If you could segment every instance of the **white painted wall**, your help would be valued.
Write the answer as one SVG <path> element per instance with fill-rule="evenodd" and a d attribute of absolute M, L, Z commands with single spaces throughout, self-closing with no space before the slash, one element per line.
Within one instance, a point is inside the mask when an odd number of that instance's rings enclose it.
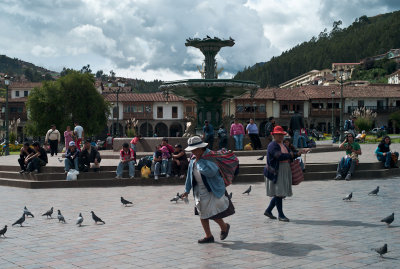
<path fill-rule="evenodd" d="M 28 95 L 30 94 L 30 90 L 13 90 L 15 89 L 11 90 L 10 97 L 10 98 L 14 99 L 15 98 L 19 98 L 24 97 L 24 91 L 28 91 Z M 19 91 L 19 96 L 16 96 L 16 92 Z"/>
<path fill-rule="evenodd" d="M 345 101 L 345 108 L 347 108 L 349 106 L 358 106 L 358 102 L 359 100 L 363 100 L 364 102 L 364 106 L 377 106 L 377 102 L 378 100 L 382 100 L 383 102 L 383 106 L 387 106 L 386 98 L 346 98 Z"/>
<path fill-rule="evenodd" d="M 279 118 L 280 116 L 280 105 L 279 101 L 274 102 L 276 103 L 273 102 L 273 117 L 275 118 Z"/>
<path fill-rule="evenodd" d="M 123 104 L 122 102 L 118 104 L 119 108 L 119 118 L 120 120 L 123 119 Z M 113 104 L 115 105 L 110 107 L 110 111 L 109 120 L 112 120 L 112 114 L 114 107 L 117 107 L 116 103 Z M 117 114 L 115 114 L 114 117 L 114 119 L 117 119 Z"/>
<path fill-rule="evenodd" d="M 310 104 L 309 106 L 309 101 L 305 101 L 304 104 L 303 110 L 303 114 L 304 118 L 308 118 L 309 116 L 309 110 Z"/>
<path fill-rule="evenodd" d="M 153 118 L 156 119 L 175 120 L 180 120 L 184 118 L 183 111 L 184 111 L 184 107 L 183 103 L 179 102 L 170 102 L 167 104 L 164 102 L 154 102 L 153 105 Z M 161 107 L 159 106 L 163 107 L 163 118 L 157 118 L 157 107 Z M 176 106 L 178 110 L 178 117 L 176 118 L 172 118 L 172 107 Z"/>

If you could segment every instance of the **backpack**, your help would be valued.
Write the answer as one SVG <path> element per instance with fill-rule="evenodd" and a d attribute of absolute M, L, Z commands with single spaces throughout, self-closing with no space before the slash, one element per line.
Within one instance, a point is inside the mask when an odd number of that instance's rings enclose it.
<path fill-rule="evenodd" d="M 203 159 L 210 160 L 215 162 L 219 168 L 220 173 L 225 182 L 225 186 L 227 186 L 231 185 L 233 180 L 235 176 L 239 174 L 239 161 L 235 154 L 233 152 L 222 149 L 223 150 L 214 151 L 210 151 L 209 153 L 202 156 Z"/>
<path fill-rule="evenodd" d="M 344 131 L 348 131 L 350 127 L 351 123 L 350 124 L 350 120 L 346 120 L 345 123 L 344 127 Z"/>

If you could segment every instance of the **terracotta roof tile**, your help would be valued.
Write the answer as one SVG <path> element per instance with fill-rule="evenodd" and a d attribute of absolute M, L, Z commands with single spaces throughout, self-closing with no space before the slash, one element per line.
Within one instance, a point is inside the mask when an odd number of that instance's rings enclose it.
<path fill-rule="evenodd" d="M 303 88 L 292 88 L 294 89 L 286 88 L 276 88 L 275 90 L 274 88 L 275 97 L 276 100 L 289 101 L 302 101 L 309 100 L 309 98 L 302 89 Z"/>
<path fill-rule="evenodd" d="M 10 89 L 15 89 L 19 88 L 24 89 L 32 89 L 36 87 L 40 87 L 42 86 L 42 82 L 13 82 L 11 83 L 10 84 Z"/>
<path fill-rule="evenodd" d="M 254 98 L 257 99 L 275 99 L 274 88 L 263 88 L 265 89 L 259 88 L 256 93 Z M 236 99 L 251 99 L 250 94 L 251 93 L 247 93 L 239 97 L 235 98 Z"/>
<path fill-rule="evenodd" d="M 158 92 L 154 93 L 125 93 L 119 94 L 119 101 L 124 102 L 165 102 L 166 100 L 162 92 Z M 183 101 L 188 100 L 172 94 L 169 94 L 169 102 L 174 102 Z M 108 101 L 111 102 L 115 102 L 117 98 L 116 99 L 116 94 L 110 94 L 104 94 L 104 98 Z"/>

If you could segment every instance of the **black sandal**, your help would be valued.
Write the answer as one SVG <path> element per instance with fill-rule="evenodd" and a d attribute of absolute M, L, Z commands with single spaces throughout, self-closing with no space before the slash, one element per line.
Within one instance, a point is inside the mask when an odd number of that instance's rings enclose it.
<path fill-rule="evenodd" d="M 231 226 L 227 223 L 226 222 L 227 228 L 227 230 L 225 231 L 221 231 L 220 238 L 220 240 L 222 240 L 226 239 L 229 233 L 230 227 Z"/>
<path fill-rule="evenodd" d="M 198 242 L 199 244 L 210 243 L 214 243 L 214 237 L 212 236 L 210 237 L 206 238 L 208 237 L 206 237 L 202 239 L 199 239 Z"/>

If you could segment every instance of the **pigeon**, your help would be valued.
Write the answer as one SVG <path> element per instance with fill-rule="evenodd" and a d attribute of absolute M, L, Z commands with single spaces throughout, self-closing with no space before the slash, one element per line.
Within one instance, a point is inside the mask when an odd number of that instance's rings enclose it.
<path fill-rule="evenodd" d="M 44 216 L 46 216 L 48 219 L 48 217 L 52 218 L 53 211 L 53 207 L 50 207 L 52 208 L 45 213 L 41 215 Z"/>
<path fill-rule="evenodd" d="M 24 212 L 21 218 L 20 218 L 14 223 L 11 225 L 13 226 L 17 224 L 19 224 L 22 228 L 22 224 L 25 220 L 25 214 Z"/>
<path fill-rule="evenodd" d="M 121 203 L 126 206 L 129 204 L 131 204 L 133 203 L 129 201 L 124 199 L 125 198 L 121 197 Z"/>
<path fill-rule="evenodd" d="M 5 237 L 5 233 L 7 232 L 7 225 L 5 225 L 3 229 L 0 230 L 0 237 L 3 236 Z"/>
<path fill-rule="evenodd" d="M 33 219 L 34 217 L 34 215 L 28 210 L 26 206 L 24 208 L 24 213 L 26 217 L 31 216 Z"/>
<path fill-rule="evenodd" d="M 212 38 L 208 35 L 205 36 L 210 39 Z"/>
<path fill-rule="evenodd" d="M 58 160 L 61 164 L 63 161 L 59 156 Z"/>
<path fill-rule="evenodd" d="M 170 202 L 171 202 L 175 201 L 176 203 L 180 200 L 178 199 L 182 199 L 181 198 L 179 194 L 179 192 L 178 192 L 175 197 L 170 200 Z"/>
<path fill-rule="evenodd" d="M 263 156 L 262 156 L 256 159 L 259 160 L 263 160 L 265 156 L 264 154 Z"/>
<path fill-rule="evenodd" d="M 380 254 L 381 257 L 388 252 L 387 249 L 387 244 L 384 244 L 382 247 L 378 248 L 373 248 L 372 250 L 376 251 L 379 255 Z"/>
<path fill-rule="evenodd" d="M 352 198 L 353 193 L 352 192 L 345 197 L 342 199 L 345 200 L 350 201 Z"/>
<path fill-rule="evenodd" d="M 388 216 L 381 220 L 381 222 L 385 222 L 388 226 L 394 221 L 394 213 L 392 213 L 392 214 Z"/>
<path fill-rule="evenodd" d="M 367 194 L 370 195 L 377 195 L 379 191 L 379 186 L 376 186 L 378 187 L 369 193 Z"/>
<path fill-rule="evenodd" d="M 83 218 L 81 213 L 80 213 L 78 218 L 77 219 L 76 225 L 80 225 L 78 226 L 80 227 L 84 219 Z"/>
<path fill-rule="evenodd" d="M 60 210 L 58 210 L 58 214 L 57 217 L 60 223 L 61 222 L 66 223 L 64 216 L 62 215 Z"/>
<path fill-rule="evenodd" d="M 91 211 L 93 220 L 94 220 L 97 225 L 97 222 L 102 222 L 104 224 L 106 223 L 100 218 L 96 215 L 95 214 L 93 211 Z"/>
<path fill-rule="evenodd" d="M 246 194 L 247 192 L 248 196 L 251 191 L 251 184 L 248 189 L 241 194 Z"/>
<path fill-rule="evenodd" d="M 232 199 L 233 193 L 231 191 L 230 194 L 229 193 L 228 197 L 230 201 Z"/>

